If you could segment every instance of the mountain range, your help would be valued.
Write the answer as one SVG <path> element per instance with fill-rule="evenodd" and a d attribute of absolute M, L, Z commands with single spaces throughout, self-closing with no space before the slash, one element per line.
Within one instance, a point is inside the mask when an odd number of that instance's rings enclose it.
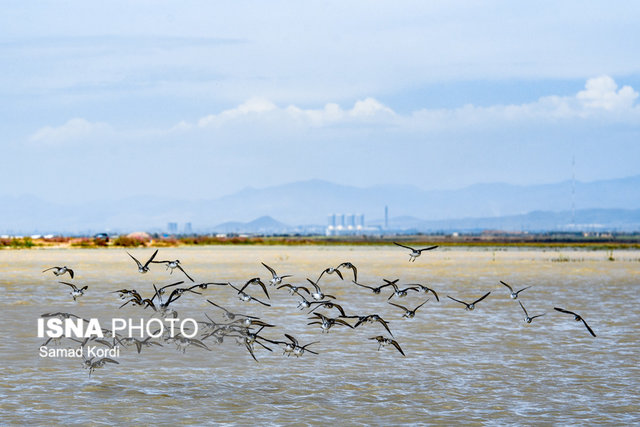
<path fill-rule="evenodd" d="M 235 231 L 258 232 L 280 232 L 324 228 L 329 214 L 364 214 L 366 226 L 384 226 L 385 205 L 389 213 L 389 228 L 424 231 L 460 228 L 467 229 L 488 228 L 497 229 L 554 229 L 572 224 L 609 226 L 627 230 L 637 228 L 640 205 L 640 175 L 625 178 L 587 182 L 566 181 L 552 184 L 522 186 L 501 183 L 473 185 L 462 189 L 437 191 L 423 190 L 411 185 L 376 186 L 363 188 L 319 180 L 301 181 L 259 189 L 248 188 L 220 198 L 193 201 L 151 196 L 129 197 L 114 201 L 97 201 L 89 203 L 54 203 L 32 196 L 0 197 L 3 207 L 0 211 L 0 233 L 58 233 L 73 234 L 103 231 L 122 232 L 141 230 L 160 232 L 166 231 L 168 222 L 178 222 L 180 232 L 188 221 L 194 232 L 226 232 Z"/>

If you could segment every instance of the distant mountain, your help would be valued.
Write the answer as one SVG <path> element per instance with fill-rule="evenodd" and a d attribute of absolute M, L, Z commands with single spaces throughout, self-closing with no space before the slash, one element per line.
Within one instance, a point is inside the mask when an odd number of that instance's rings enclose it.
<path fill-rule="evenodd" d="M 249 222 L 226 222 L 213 227 L 216 232 L 225 233 L 256 233 L 260 234 L 279 233 L 285 233 L 292 230 L 292 227 L 278 221 L 269 216 L 264 216 Z"/>
<path fill-rule="evenodd" d="M 575 217 L 573 211 L 551 212 L 535 211 L 526 214 L 486 218 L 470 218 L 426 221 L 415 218 L 392 218 L 389 222 L 389 229 L 407 232 L 475 232 L 483 230 L 520 231 L 538 232 L 543 231 L 599 231 L 603 230 L 612 231 L 640 231 L 640 209 L 629 210 L 617 209 L 587 209 L 575 211 Z M 373 226 L 382 226 L 383 220 L 372 221 Z"/>
<path fill-rule="evenodd" d="M 361 188 L 318 180 L 310 180 L 259 189 L 247 188 L 233 194 L 216 199 L 193 201 L 151 196 L 131 197 L 116 201 L 101 201 L 79 204 L 68 201 L 52 203 L 30 196 L 0 198 L 0 233 L 87 233 L 100 231 L 125 232 L 133 230 L 166 231 L 168 222 L 177 222 L 181 231 L 187 222 L 192 223 L 192 229 L 197 232 L 209 232 L 222 230 L 216 225 L 233 220 L 224 227 L 245 227 L 257 217 L 271 217 L 283 222 L 272 226 L 250 225 L 252 229 L 275 229 L 303 224 L 327 225 L 328 214 L 365 214 L 365 226 L 384 216 L 384 207 L 388 205 L 390 217 L 405 217 L 404 224 L 415 223 L 418 227 L 423 221 L 447 222 L 460 219 L 514 217 L 536 212 L 568 212 L 572 206 L 572 182 L 568 181 L 552 184 L 529 186 L 502 184 L 480 184 L 456 190 L 438 191 L 425 191 L 413 186 L 390 185 Z M 640 209 L 640 175 L 626 178 L 575 184 L 575 205 L 577 210 L 600 209 Z M 611 210 L 610 215 L 618 215 Z"/>

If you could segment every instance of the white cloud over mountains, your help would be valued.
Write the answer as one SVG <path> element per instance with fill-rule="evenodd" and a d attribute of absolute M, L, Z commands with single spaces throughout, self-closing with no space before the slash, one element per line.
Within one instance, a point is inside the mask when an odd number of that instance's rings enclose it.
<path fill-rule="evenodd" d="M 304 108 L 294 105 L 282 107 L 264 98 L 252 98 L 235 107 L 202 117 L 194 122 L 182 121 L 166 131 L 158 130 L 146 130 L 147 134 L 155 135 L 210 130 L 239 125 L 249 132 L 254 127 L 258 138 L 263 124 L 275 125 L 275 129 L 295 127 L 309 127 L 318 128 L 339 125 L 359 126 L 363 127 L 385 125 L 412 132 L 420 132 L 483 129 L 508 125 L 544 124 L 575 120 L 596 120 L 640 124 L 640 108 L 636 103 L 639 93 L 629 86 L 619 87 L 609 75 L 588 79 L 583 90 L 572 96 L 563 97 L 554 95 L 542 97 L 534 102 L 514 105 L 475 106 L 471 104 L 451 109 L 419 109 L 407 115 L 398 114 L 390 107 L 371 97 L 356 101 L 351 108 L 345 109 L 335 103 L 327 103 L 322 109 Z M 75 118 L 58 127 L 46 126 L 29 136 L 29 142 L 50 145 L 87 140 L 114 131 L 111 126 L 104 123 L 94 123 L 81 118 Z M 138 138 L 146 133 L 142 129 L 134 132 Z M 126 138 L 125 132 L 119 132 Z"/>

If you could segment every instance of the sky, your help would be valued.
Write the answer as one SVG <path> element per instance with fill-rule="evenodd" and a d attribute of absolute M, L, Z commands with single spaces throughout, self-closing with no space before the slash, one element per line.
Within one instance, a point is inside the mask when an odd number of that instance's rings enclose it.
<path fill-rule="evenodd" d="M 173 197 L 192 200 L 216 198 L 249 187 L 259 188 L 315 178 L 353 186 L 413 185 L 423 189 L 456 189 L 478 183 L 544 184 L 575 178 L 585 182 L 640 174 L 640 4 L 633 1 L 551 1 L 529 2 L 495 1 L 363 1 L 293 2 L 125 1 L 93 2 L 81 1 L 3 1 L 0 19 L 0 159 L 0 196 L 32 195 L 51 201 L 113 199 L 142 195 Z"/>

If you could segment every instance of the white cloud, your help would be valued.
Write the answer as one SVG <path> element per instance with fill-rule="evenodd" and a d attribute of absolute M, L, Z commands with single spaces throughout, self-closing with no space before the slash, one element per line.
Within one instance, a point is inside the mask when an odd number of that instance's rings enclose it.
<path fill-rule="evenodd" d="M 48 126 L 42 128 L 38 130 L 29 137 L 28 141 L 35 144 L 52 145 L 62 144 L 72 142 L 77 142 L 83 140 L 89 140 L 97 135 L 109 130 L 110 128 L 107 124 L 98 122 L 93 123 L 81 118 L 72 118 L 64 124 L 56 127 Z"/>
<path fill-rule="evenodd" d="M 608 110 L 618 110 L 631 108 L 638 97 L 638 92 L 634 91 L 630 86 L 623 86 L 620 90 L 616 91 L 618 86 L 614 80 L 608 76 L 600 76 L 600 77 L 589 79 L 585 86 L 585 90 L 579 92 L 576 97 L 583 105 L 589 108 L 598 108 Z"/>

